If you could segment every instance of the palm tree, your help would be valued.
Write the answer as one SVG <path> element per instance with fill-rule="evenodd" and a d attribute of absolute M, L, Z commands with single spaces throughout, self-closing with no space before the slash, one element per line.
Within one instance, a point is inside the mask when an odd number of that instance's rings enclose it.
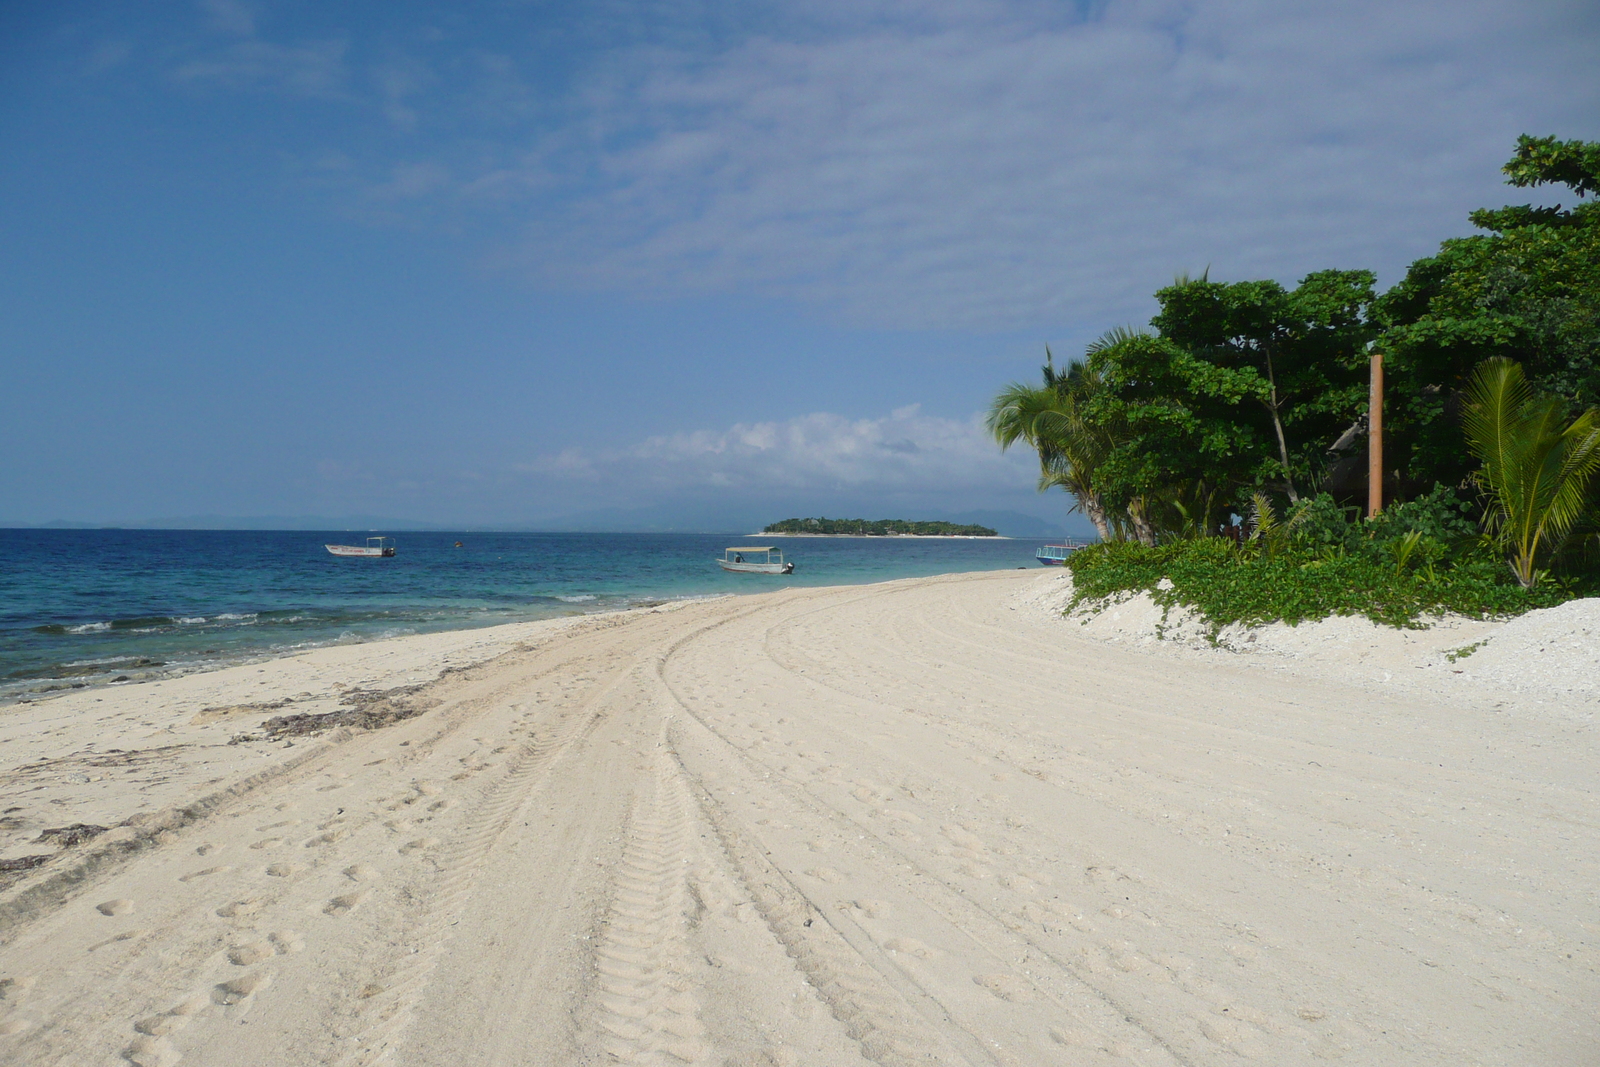
<path fill-rule="evenodd" d="M 1096 482 L 1096 470 L 1109 450 L 1107 436 L 1084 417 L 1084 402 L 1100 385 L 1098 377 L 1082 362 L 1071 363 L 1065 372 L 1057 372 L 1047 346 L 1047 363 L 1044 369 L 1044 385 L 1035 386 L 1012 382 L 993 400 L 985 424 L 1004 451 L 1021 440 L 1037 450 L 1041 467 L 1040 492 L 1059 485 L 1076 499 L 1072 510 L 1081 510 L 1094 525 L 1102 540 L 1111 540 L 1114 532 Z"/>
<path fill-rule="evenodd" d="M 1548 558 L 1558 552 L 1589 506 L 1589 487 L 1600 469 L 1600 412 L 1590 408 L 1567 426 L 1561 399 L 1534 396 L 1520 363 L 1497 356 L 1478 365 L 1470 382 L 1464 428 L 1469 448 L 1482 464 L 1476 478 L 1488 499 L 1486 529 L 1509 551 L 1509 565 L 1523 588 L 1532 588 L 1545 572 L 1535 567 L 1540 556 Z"/>

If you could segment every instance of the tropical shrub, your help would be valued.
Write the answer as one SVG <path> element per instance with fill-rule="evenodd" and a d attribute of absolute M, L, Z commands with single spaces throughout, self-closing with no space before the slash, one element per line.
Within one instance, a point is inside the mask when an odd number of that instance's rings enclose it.
<path fill-rule="evenodd" d="M 1101 606 L 1123 596 L 1146 592 L 1165 609 L 1185 605 L 1206 619 L 1213 635 L 1234 622 L 1251 625 L 1280 620 L 1291 624 L 1338 615 L 1357 615 L 1395 627 L 1419 627 L 1426 616 L 1449 612 L 1475 617 L 1503 617 L 1557 604 L 1586 589 L 1573 583 L 1547 583 L 1529 591 L 1516 584 L 1494 554 L 1469 550 L 1445 566 L 1430 569 L 1412 560 L 1397 568 L 1393 552 L 1386 558 L 1365 552 L 1323 558 L 1297 547 L 1269 556 L 1250 556 L 1222 538 L 1148 547 L 1126 542 L 1097 545 L 1075 552 L 1068 560 L 1075 584 L 1074 605 Z"/>
<path fill-rule="evenodd" d="M 1590 485 L 1600 473 L 1600 412 L 1590 408 L 1568 424 L 1560 397 L 1534 395 L 1519 363 L 1499 357 L 1484 361 L 1472 376 L 1464 422 L 1468 446 L 1483 465 L 1476 476 L 1487 500 L 1486 529 L 1509 556 L 1508 563 L 1519 584 L 1529 589 L 1546 573 L 1537 565 L 1559 552 L 1591 508 Z"/>

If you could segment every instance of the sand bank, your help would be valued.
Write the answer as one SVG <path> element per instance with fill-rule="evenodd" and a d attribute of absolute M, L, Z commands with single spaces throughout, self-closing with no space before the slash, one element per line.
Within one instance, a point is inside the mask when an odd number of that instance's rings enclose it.
<path fill-rule="evenodd" d="M 268 664 L 45 701 L 0 716 L 6 856 L 51 854 L 0 893 L 0 1059 L 31 1064 L 604 1064 L 1217 1064 L 1232 1063 L 1581 1064 L 1600 1048 L 1593 705 L 1478 680 L 1386 688 L 1381 673 L 1328 670 L 1311 651 L 1250 656 L 1102 638 L 1048 610 L 1060 579 L 1037 572 L 994 572 L 839 589 L 801 589 L 574 620 L 327 649 Z M 270 716 L 339 709 L 351 690 L 393 690 L 394 725 L 261 741 Z M 67 849 L 32 843 L 41 830 L 82 822 L 114 828 Z"/>

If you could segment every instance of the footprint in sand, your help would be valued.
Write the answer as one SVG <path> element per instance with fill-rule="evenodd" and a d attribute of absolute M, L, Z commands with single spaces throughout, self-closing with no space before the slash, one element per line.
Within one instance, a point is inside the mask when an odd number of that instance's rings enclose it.
<path fill-rule="evenodd" d="M 134 906 L 133 901 L 125 898 L 120 898 L 104 902 L 96 906 L 96 910 L 102 915 L 110 917 L 125 915 L 131 912 Z"/>
<path fill-rule="evenodd" d="M 29 1028 L 30 1024 L 27 1020 L 19 1019 L 14 1019 L 0 1023 L 0 1036 L 12 1036 L 20 1033 Z"/>
<path fill-rule="evenodd" d="M 434 848 L 441 843 L 439 838 L 432 837 L 426 837 L 413 840 L 402 846 L 398 851 L 403 854 Z"/>
<path fill-rule="evenodd" d="M 269 975 L 258 973 L 244 975 L 226 982 L 220 983 L 213 988 L 211 998 L 214 1003 L 225 1006 L 237 1004 L 269 985 L 270 979 Z"/>
<path fill-rule="evenodd" d="M 291 931 L 279 931 L 270 934 L 268 938 L 277 953 L 285 955 L 300 952 L 305 948 L 305 943 L 298 933 Z"/>
<path fill-rule="evenodd" d="M 262 901 L 258 898 L 249 898 L 225 904 L 216 909 L 216 914 L 221 917 L 227 918 L 244 917 L 254 913 L 262 907 Z"/>
<path fill-rule="evenodd" d="M 179 877 L 180 884 L 215 874 L 225 873 L 234 869 L 231 865 L 221 865 L 198 870 Z"/>
<path fill-rule="evenodd" d="M 37 976 L 14 976 L 0 980 L 0 1000 L 17 1000 L 31 990 L 37 982 Z"/>
<path fill-rule="evenodd" d="M 270 942 L 264 941 L 250 943 L 236 946 L 228 950 L 227 957 L 231 963 L 237 966 L 249 966 L 259 962 L 275 954 L 275 948 Z"/>
<path fill-rule="evenodd" d="M 380 873 L 371 866 L 363 863 L 359 863 L 344 869 L 343 874 L 351 880 L 359 882 L 373 881 L 380 878 Z"/>
<path fill-rule="evenodd" d="M 872 919 L 878 919 L 887 917 L 892 909 L 885 901 L 867 899 L 855 901 L 855 907 Z"/>
<path fill-rule="evenodd" d="M 832 884 L 838 884 L 845 881 L 845 876 L 838 871 L 828 867 L 819 867 L 804 872 L 811 877 Z"/>
<path fill-rule="evenodd" d="M 196 1015 L 207 1007 L 210 1002 L 210 998 L 202 993 L 191 997 L 167 1010 L 166 1015 L 185 1017 Z"/>
<path fill-rule="evenodd" d="M 180 1030 L 187 1025 L 190 1020 L 184 1016 L 169 1014 L 160 1014 L 143 1019 L 135 1024 L 134 1029 L 138 1033 L 154 1037 L 162 1037 Z"/>
<path fill-rule="evenodd" d="M 264 871 L 268 876 L 282 878 L 291 877 L 308 869 L 305 865 L 293 863 L 275 863 L 268 866 Z"/>
<path fill-rule="evenodd" d="M 354 892 L 333 897 L 324 906 L 322 910 L 325 914 L 336 916 L 346 915 L 360 905 L 370 894 L 370 890 L 359 890 Z"/>
<path fill-rule="evenodd" d="M 146 929 L 138 929 L 124 932 L 89 946 L 87 951 L 92 953 L 100 949 L 116 943 L 133 940 L 150 932 Z"/>
<path fill-rule="evenodd" d="M 251 843 L 248 847 L 254 850 L 259 850 L 273 847 L 283 843 L 282 837 L 270 837 Z"/>
<path fill-rule="evenodd" d="M 133 1041 L 123 1053 L 124 1058 L 138 1067 L 172 1067 L 181 1060 L 181 1054 L 163 1037 L 141 1035 Z"/>

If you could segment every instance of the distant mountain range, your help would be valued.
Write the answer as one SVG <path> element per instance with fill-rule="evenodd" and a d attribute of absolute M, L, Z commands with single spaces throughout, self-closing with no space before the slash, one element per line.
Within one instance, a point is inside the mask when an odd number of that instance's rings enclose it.
<path fill-rule="evenodd" d="M 600 509 L 531 522 L 473 523 L 446 524 L 385 516 L 356 515 L 338 516 L 190 516 L 116 522 L 51 521 L 46 523 L 0 522 L 0 528 L 25 529 L 168 529 L 364 531 L 388 533 L 406 531 L 473 532 L 633 532 L 752 533 L 775 521 L 773 514 L 749 514 L 750 508 L 673 508 L 659 506 L 641 509 Z M 1004 536 L 1023 538 L 1053 538 L 1068 534 L 1093 536 L 1086 522 L 1076 515 L 1069 527 L 1020 512 L 1003 510 L 973 510 L 930 515 L 930 521 L 989 527 Z"/>
<path fill-rule="evenodd" d="M 829 536 L 849 535 L 862 536 L 896 536 L 900 535 L 929 536 L 994 537 L 998 531 L 980 524 L 961 524 L 942 521 L 926 521 L 894 519 L 867 520 L 863 519 L 830 519 L 823 517 L 789 519 L 770 524 L 763 528 L 762 533 Z"/>

